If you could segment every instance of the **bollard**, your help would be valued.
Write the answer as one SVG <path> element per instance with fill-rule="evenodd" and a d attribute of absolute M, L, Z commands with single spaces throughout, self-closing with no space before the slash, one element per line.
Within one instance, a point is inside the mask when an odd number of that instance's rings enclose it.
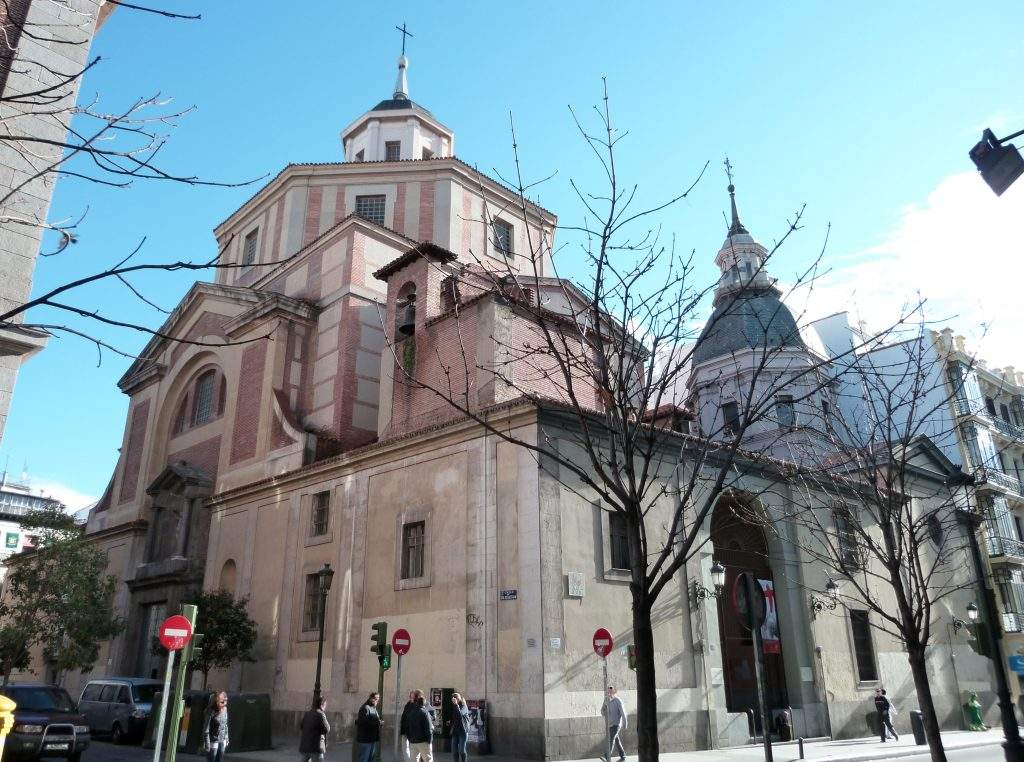
<path fill-rule="evenodd" d="M 14 724 L 14 711 L 17 705 L 10 698 L 0 695 L 0 756 L 2 758 L 6 739 Z"/>
<path fill-rule="evenodd" d="M 798 740 L 799 755 L 799 759 L 804 759 L 804 741 L 803 737 L 799 737 Z"/>

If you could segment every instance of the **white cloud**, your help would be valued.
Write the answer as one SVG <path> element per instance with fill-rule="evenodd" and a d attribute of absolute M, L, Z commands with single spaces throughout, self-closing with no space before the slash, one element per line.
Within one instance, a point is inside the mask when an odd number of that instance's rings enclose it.
<path fill-rule="evenodd" d="M 81 492 L 61 483 L 32 477 L 29 481 L 33 494 L 42 494 L 58 500 L 66 505 L 68 510 L 73 513 L 93 504 L 97 501 L 100 497 Z"/>
<path fill-rule="evenodd" d="M 968 337 L 968 344 L 994 368 L 1009 364 L 1024 369 L 1021 335 L 1024 324 L 1024 300 L 1020 297 L 1024 279 L 1024 178 L 1001 197 L 995 196 L 976 172 L 965 172 L 944 178 L 922 203 L 905 208 L 896 227 L 876 246 L 854 254 L 826 257 L 831 271 L 819 280 L 809 301 L 807 316 L 816 317 L 848 309 L 853 320 L 864 319 L 871 328 L 882 328 L 898 318 L 901 308 L 925 298 L 926 317 Z"/>

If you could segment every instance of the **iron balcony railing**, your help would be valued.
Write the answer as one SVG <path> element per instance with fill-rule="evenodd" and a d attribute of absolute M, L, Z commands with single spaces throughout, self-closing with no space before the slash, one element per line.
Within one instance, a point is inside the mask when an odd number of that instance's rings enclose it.
<path fill-rule="evenodd" d="M 1006 420 L 990 411 L 982 403 L 973 403 L 968 400 L 960 398 L 953 398 L 953 406 L 957 416 L 980 416 L 990 422 L 1003 436 L 1024 443 L 1024 427 Z"/>
<path fill-rule="evenodd" d="M 1012 492 L 1019 496 L 1024 496 L 1024 482 L 1015 477 L 998 470 L 987 468 L 980 468 L 975 471 L 976 480 L 979 485 L 987 484 Z"/>
<path fill-rule="evenodd" d="M 987 546 L 988 554 L 993 557 L 1011 556 L 1020 559 L 1024 563 L 1024 542 L 1019 540 L 1001 536 L 994 534 L 989 534 L 987 538 Z"/>
<path fill-rule="evenodd" d="M 1003 631 L 1009 633 L 1018 633 L 1022 631 L 1022 618 L 1020 614 L 1009 612 L 1002 614 Z"/>
<path fill-rule="evenodd" d="M 988 416 L 993 421 L 995 428 L 1008 438 L 1018 441 L 1024 442 L 1024 428 L 1020 427 L 997 416 Z"/>

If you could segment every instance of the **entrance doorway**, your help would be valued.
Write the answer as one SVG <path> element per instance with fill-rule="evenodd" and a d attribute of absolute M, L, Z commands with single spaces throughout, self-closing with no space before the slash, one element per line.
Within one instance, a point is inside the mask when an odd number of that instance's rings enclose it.
<path fill-rule="evenodd" d="M 725 592 L 718 602 L 718 618 L 722 649 L 727 710 L 731 712 L 746 712 L 753 709 L 756 729 L 760 733 L 754 665 L 754 651 L 752 635 L 739 614 L 736 604 L 737 578 L 744 572 L 750 572 L 759 580 L 769 603 L 769 616 L 762 630 L 764 649 L 764 684 L 766 703 L 769 714 L 788 705 L 781 639 L 774 599 L 774 582 L 764 530 L 752 519 L 756 502 L 742 495 L 733 493 L 722 497 L 716 506 L 711 519 L 711 536 L 715 560 L 726 568 Z"/>

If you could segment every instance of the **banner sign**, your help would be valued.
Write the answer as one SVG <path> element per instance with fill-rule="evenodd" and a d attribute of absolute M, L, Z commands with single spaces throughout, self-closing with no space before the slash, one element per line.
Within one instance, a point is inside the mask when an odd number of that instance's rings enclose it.
<path fill-rule="evenodd" d="M 760 579 L 758 581 L 764 594 L 766 614 L 761 629 L 763 648 L 764 653 L 781 653 L 781 648 L 778 618 L 773 581 Z"/>

